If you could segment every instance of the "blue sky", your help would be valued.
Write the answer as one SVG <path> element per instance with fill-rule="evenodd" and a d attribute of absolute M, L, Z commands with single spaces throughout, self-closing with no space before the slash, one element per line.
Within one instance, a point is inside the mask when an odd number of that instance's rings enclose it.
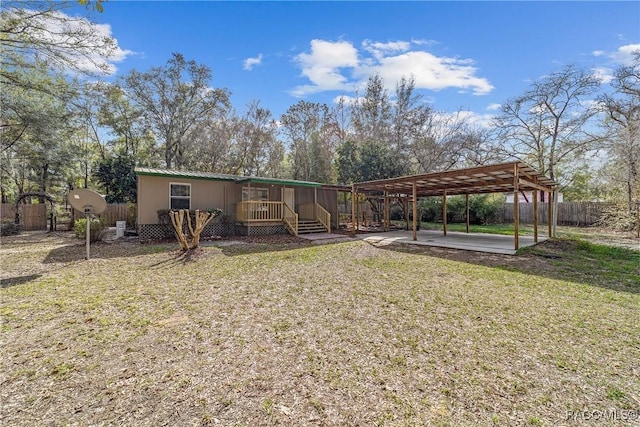
<path fill-rule="evenodd" d="M 606 79 L 615 67 L 630 58 L 629 52 L 640 47 L 640 2 L 308 2 L 118 1 L 106 2 L 104 13 L 91 15 L 94 21 L 105 24 L 123 51 L 113 78 L 133 68 L 142 71 L 165 64 L 174 51 L 212 68 L 214 87 L 226 87 L 232 92 L 231 103 L 241 113 L 249 101 L 258 100 L 277 118 L 300 99 L 331 104 L 339 96 L 353 97 L 371 73 L 378 72 L 391 90 L 400 76 L 413 74 L 421 93 L 437 109 L 451 112 L 460 109 L 469 110 L 479 121 L 494 114 L 497 105 L 524 92 L 532 81 L 571 63 L 595 70 Z"/>

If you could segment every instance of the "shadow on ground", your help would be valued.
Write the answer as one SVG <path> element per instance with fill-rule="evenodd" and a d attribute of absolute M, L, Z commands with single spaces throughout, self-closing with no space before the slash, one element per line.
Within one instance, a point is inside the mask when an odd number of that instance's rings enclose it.
<path fill-rule="evenodd" d="M 463 250 L 395 243 L 385 245 L 369 244 L 381 249 L 440 258 L 556 279 L 560 279 L 623 292 L 640 294 L 640 251 L 589 244 L 583 241 L 557 239 L 546 241 L 535 246 L 521 249 L 516 256 L 484 253 Z M 345 240 L 330 240 L 314 242 L 291 236 L 261 236 L 257 237 L 225 239 L 211 242 L 202 241 L 202 249 L 185 253 L 180 251 L 177 242 L 162 242 L 151 244 L 141 244 L 134 240 L 109 243 L 99 242 L 91 246 L 91 259 L 106 259 L 146 255 L 156 253 L 164 255 L 162 260 L 149 268 L 161 268 L 193 262 L 213 262 L 216 256 L 238 256 L 269 252 L 292 251 L 313 246 L 339 243 Z M 85 260 L 85 246 L 83 242 L 68 235 L 42 234 L 21 236 L 3 241 L 3 245 L 14 251 L 30 245 L 40 244 L 53 246 L 42 260 L 43 264 L 58 264 Z M 17 275 L 2 280 L 2 288 L 18 285 L 36 279 L 37 275 Z"/>
<path fill-rule="evenodd" d="M 592 245 L 583 241 L 554 239 L 545 241 L 534 246 L 521 249 L 515 256 L 511 255 L 491 254 L 464 250 L 404 244 L 373 245 L 381 249 L 439 258 L 545 277 L 553 279 L 560 279 L 618 291 L 640 294 L 640 251 Z"/>
<path fill-rule="evenodd" d="M 33 274 L 21 276 L 11 277 L 3 279 L 0 279 L 0 288 L 8 288 L 14 286 L 23 284 L 31 281 L 41 277 L 41 274 Z"/>
<path fill-rule="evenodd" d="M 91 244 L 90 249 L 90 258 L 95 259 L 106 259 L 135 256 L 156 252 L 163 251 L 155 248 L 151 249 L 147 246 L 140 245 L 137 241 L 129 241 L 127 242 L 121 242 L 111 243 L 99 242 Z M 86 247 L 84 243 L 73 242 L 65 245 L 62 245 L 50 250 L 43 261 L 44 264 L 55 263 L 65 263 L 83 260 L 86 258 Z M 164 244 L 158 246 L 165 247 L 167 251 L 174 245 Z"/>

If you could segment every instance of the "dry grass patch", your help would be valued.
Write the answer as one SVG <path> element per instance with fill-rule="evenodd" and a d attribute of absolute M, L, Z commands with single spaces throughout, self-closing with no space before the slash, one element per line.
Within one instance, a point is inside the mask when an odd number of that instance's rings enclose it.
<path fill-rule="evenodd" d="M 216 425 L 566 425 L 567 410 L 639 409 L 640 371 L 640 283 L 631 281 L 618 289 L 571 272 L 570 260 L 544 256 L 552 247 L 514 257 L 425 248 L 376 247 L 361 241 L 322 245 L 283 241 L 273 248 L 263 242 L 205 248 L 189 261 L 180 258 L 175 245 L 101 244 L 94 247 L 94 259 L 83 261 L 84 246 L 63 235 L 5 238 L 1 247 L 3 288 L 1 305 L 3 344 L 0 380 L 1 418 L 4 425 Z"/>

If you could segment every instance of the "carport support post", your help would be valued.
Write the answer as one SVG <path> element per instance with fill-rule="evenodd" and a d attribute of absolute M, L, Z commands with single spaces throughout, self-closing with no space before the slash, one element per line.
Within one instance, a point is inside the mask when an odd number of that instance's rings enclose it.
<path fill-rule="evenodd" d="M 356 190 L 356 230 L 359 230 L 359 226 L 360 218 L 359 216 L 361 212 L 361 207 L 359 201 L 359 194 Z"/>
<path fill-rule="evenodd" d="M 383 214 L 384 228 L 383 226 L 384 231 L 389 231 L 389 202 L 388 193 L 385 189 L 384 194 L 384 216 Z"/>
<path fill-rule="evenodd" d="M 355 235 L 356 231 L 356 218 L 355 205 L 356 207 L 355 198 L 356 198 L 355 185 L 352 185 L 351 198 L 351 218 L 352 228 Z"/>
<path fill-rule="evenodd" d="M 548 237 L 551 238 L 552 236 L 552 205 L 553 207 L 552 200 L 552 191 L 550 191 L 546 194 L 548 194 L 548 201 L 547 199 L 548 205 Z"/>
<path fill-rule="evenodd" d="M 317 188 L 314 187 L 314 220 L 317 219 L 318 215 L 317 214 Z"/>
<path fill-rule="evenodd" d="M 514 245 L 516 252 L 519 248 L 519 170 L 517 162 L 514 166 L 514 228 Z"/>
<path fill-rule="evenodd" d="M 538 241 L 538 191 L 537 189 L 533 189 L 533 206 L 534 216 L 533 220 L 534 236 L 534 242 L 537 243 Z"/>
<path fill-rule="evenodd" d="M 417 239 L 417 187 L 415 179 L 412 184 L 412 188 L 413 208 L 413 240 L 416 241 Z"/>
<path fill-rule="evenodd" d="M 442 208 L 442 212 L 443 230 L 443 235 L 446 236 L 447 234 L 447 200 L 446 189 L 443 190 Z"/>
<path fill-rule="evenodd" d="M 248 201 L 247 206 L 247 236 L 251 236 L 250 228 L 251 226 L 251 221 L 253 214 L 253 204 L 251 203 L 252 199 L 251 194 L 251 181 L 249 180 L 247 185 L 248 189 L 247 188 L 248 193 L 247 198 Z"/>
<path fill-rule="evenodd" d="M 469 233 L 470 223 L 470 219 L 469 212 L 470 214 L 469 203 L 469 194 L 465 194 L 465 204 L 466 208 L 465 213 L 466 211 L 466 233 Z"/>

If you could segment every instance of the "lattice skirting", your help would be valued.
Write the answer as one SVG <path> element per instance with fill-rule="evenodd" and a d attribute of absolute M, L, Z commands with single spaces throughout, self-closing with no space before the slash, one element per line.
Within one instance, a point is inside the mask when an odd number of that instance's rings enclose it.
<path fill-rule="evenodd" d="M 281 234 L 289 234 L 287 230 L 283 224 L 278 224 L 276 225 L 253 225 L 249 227 L 245 225 L 236 225 L 236 229 L 238 234 L 246 236 L 278 235 Z"/>
<path fill-rule="evenodd" d="M 167 224 L 141 224 L 138 231 L 140 241 L 161 240 L 175 238 L 175 234 L 172 226 Z M 231 223 L 209 223 L 204 229 L 201 235 L 202 240 L 203 239 L 216 236 L 230 236 L 237 235 L 236 225 Z"/>

